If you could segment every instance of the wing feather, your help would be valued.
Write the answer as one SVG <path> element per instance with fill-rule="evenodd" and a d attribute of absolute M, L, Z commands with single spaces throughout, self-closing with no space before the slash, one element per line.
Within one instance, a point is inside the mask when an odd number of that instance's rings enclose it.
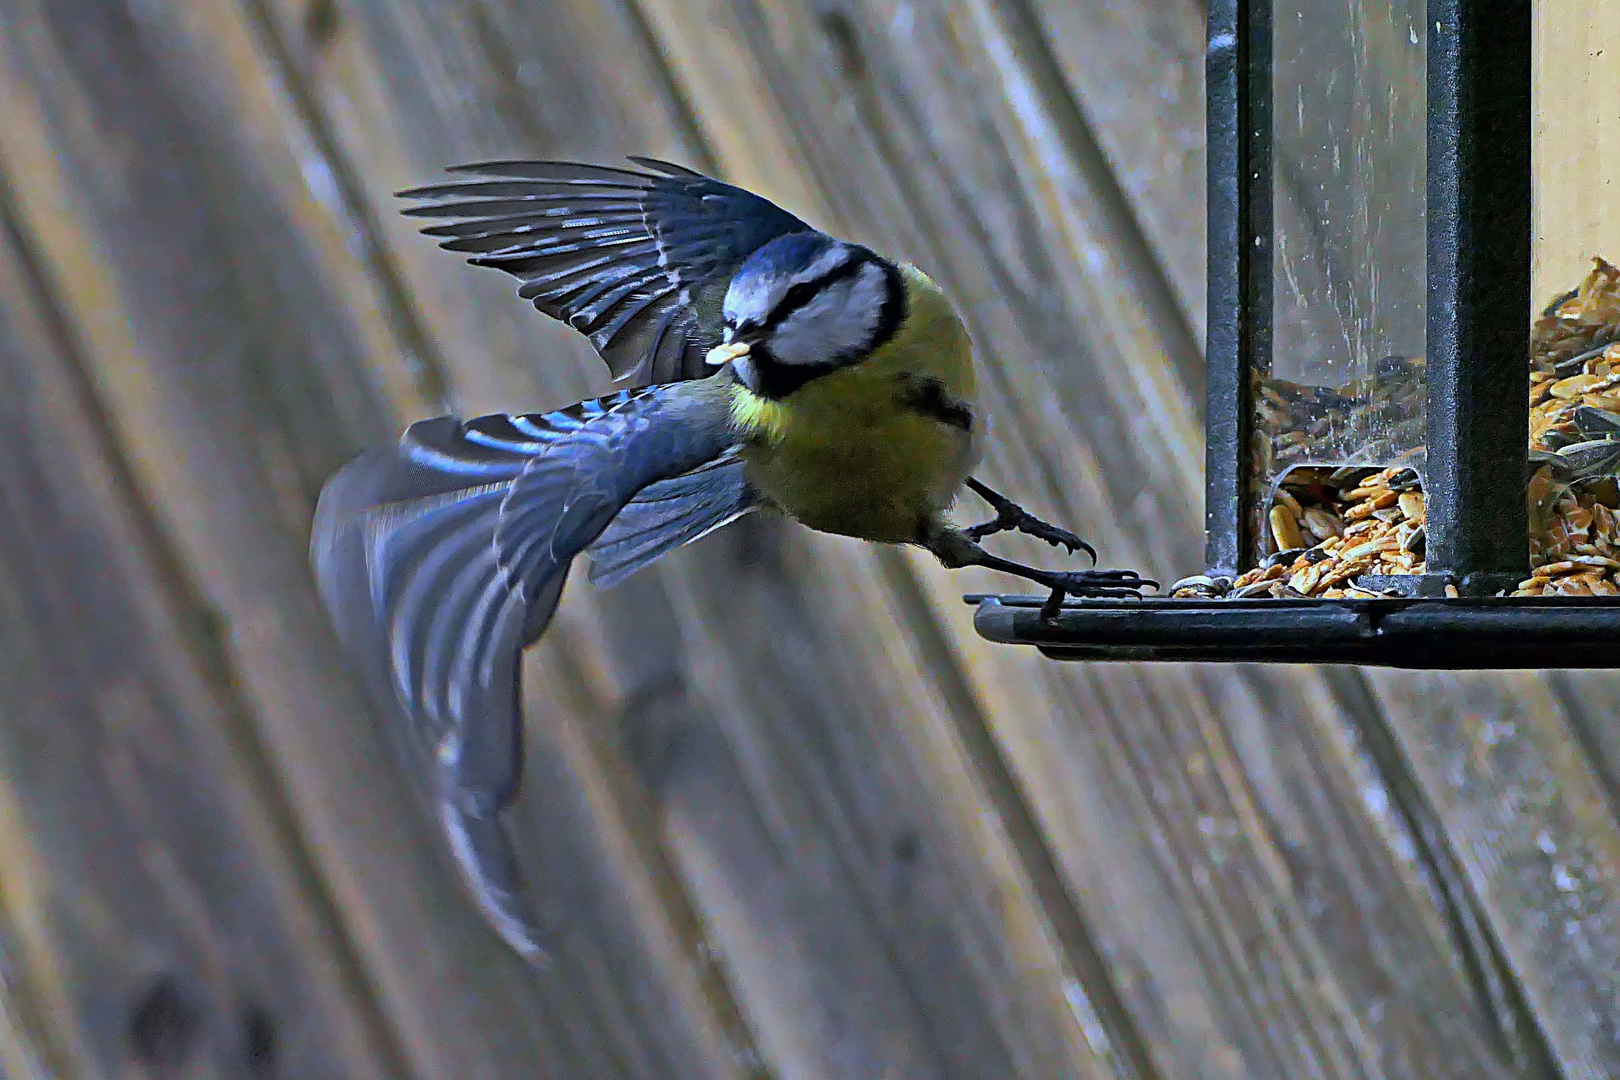
<path fill-rule="evenodd" d="M 310 551 L 323 601 L 369 689 L 384 707 L 413 774 L 434 800 L 449 848 L 480 909 L 515 949 L 531 955 L 539 951 L 539 930 L 525 902 L 499 813 L 516 797 L 523 768 L 518 674 L 520 653 L 549 622 L 572 563 L 642 491 L 726 457 L 732 443 L 725 395 L 718 383 L 632 389 L 544 415 L 488 416 L 464 422 L 444 416 L 412 425 L 396 446 L 364 453 L 328 481 L 317 507 Z"/>
<path fill-rule="evenodd" d="M 404 213 L 433 221 L 422 231 L 439 239 L 442 247 L 467 254 L 471 263 L 499 268 L 522 281 L 518 294 L 544 313 L 586 333 L 617 379 L 660 383 L 707 375 L 704 356 L 721 338 L 717 303 L 711 310 L 700 301 L 717 294 L 748 255 L 775 237 L 811 227 L 766 199 L 679 165 L 633 156 L 633 168 L 550 161 L 501 161 L 458 166 L 448 171 L 477 178 L 428 186 L 399 193 L 418 202 Z"/>
<path fill-rule="evenodd" d="M 613 586 L 675 548 L 694 541 L 737 519 L 762 504 L 759 496 L 747 482 L 741 458 L 734 451 L 691 472 L 656 482 L 644 489 L 619 512 L 608 527 L 587 550 L 591 563 L 589 579 L 593 585 L 605 588 Z"/>

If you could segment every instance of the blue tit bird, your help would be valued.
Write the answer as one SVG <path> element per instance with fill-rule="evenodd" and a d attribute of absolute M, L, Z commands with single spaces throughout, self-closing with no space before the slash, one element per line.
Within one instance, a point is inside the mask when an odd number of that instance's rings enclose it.
<path fill-rule="evenodd" d="M 518 656 L 545 630 L 576 555 L 589 555 L 591 582 L 605 587 L 749 512 L 770 509 L 823 532 L 928 549 L 948 567 L 982 566 L 1020 576 L 1052 590 L 1052 609 L 1065 596 L 1132 596 L 1152 584 L 1130 571 L 1048 571 L 997 558 L 978 543 L 989 534 L 1015 529 L 1096 558 L 1080 537 L 1040 521 L 971 476 L 983 449 L 984 420 L 976 410 L 973 342 L 945 293 L 921 270 L 819 231 L 763 198 L 677 165 L 633 157 L 631 168 L 523 160 L 458 167 L 469 178 L 401 193 L 443 247 L 520 278 L 519 296 L 586 335 L 627 389 L 550 413 L 422 420 L 395 445 L 364 452 L 329 479 L 318 501 L 311 544 L 317 583 L 341 640 L 371 688 L 403 722 L 459 873 L 488 920 L 520 953 L 540 955 L 540 933 L 525 900 L 501 814 L 517 793 L 522 767 Z M 975 528 L 954 526 L 946 513 L 964 486 L 986 500 L 996 516 Z"/>

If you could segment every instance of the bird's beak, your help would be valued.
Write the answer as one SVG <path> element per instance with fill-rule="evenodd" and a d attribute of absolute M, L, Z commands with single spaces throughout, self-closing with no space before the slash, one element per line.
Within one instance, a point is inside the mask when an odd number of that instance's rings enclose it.
<path fill-rule="evenodd" d="M 706 356 L 706 364 L 713 366 L 720 366 L 748 355 L 751 350 L 751 344 L 746 341 L 729 341 L 710 350 Z"/>

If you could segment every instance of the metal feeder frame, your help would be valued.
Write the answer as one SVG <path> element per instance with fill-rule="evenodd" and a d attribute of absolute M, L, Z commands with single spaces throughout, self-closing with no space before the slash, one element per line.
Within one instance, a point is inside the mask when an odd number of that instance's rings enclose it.
<path fill-rule="evenodd" d="M 970 596 L 979 633 L 992 641 L 1032 645 L 1055 659 L 1345 663 L 1426 668 L 1620 667 L 1620 601 L 1602 598 L 1494 596 L 1529 575 L 1527 485 L 1502 483 L 1503 466 L 1527 461 L 1531 242 L 1531 0 L 1429 0 L 1427 58 L 1426 573 L 1401 579 L 1403 599 L 1069 601 L 1052 619 L 1038 612 L 1044 596 Z M 1253 370 L 1269 370 L 1273 341 L 1273 0 L 1209 0 L 1207 65 L 1208 291 L 1206 450 L 1206 562 L 1209 574 L 1236 577 L 1253 542 Z"/>

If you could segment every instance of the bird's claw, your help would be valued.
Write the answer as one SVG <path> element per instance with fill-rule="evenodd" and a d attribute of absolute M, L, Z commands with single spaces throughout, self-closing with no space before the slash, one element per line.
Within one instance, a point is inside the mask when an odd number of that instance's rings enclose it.
<path fill-rule="evenodd" d="M 996 516 L 991 520 L 964 530 L 965 534 L 975 541 L 1000 532 L 1017 531 L 1044 541 L 1055 547 L 1064 547 L 1070 555 L 1083 550 L 1095 565 L 1097 556 L 1095 549 L 1075 533 L 1045 522 L 998 493 L 975 481 L 970 481 L 971 488 L 995 510 Z"/>
<path fill-rule="evenodd" d="M 1122 599 L 1140 599 L 1142 588 L 1158 589 L 1158 582 L 1143 578 L 1134 570 L 1086 571 L 1055 572 L 1044 575 L 1040 581 L 1052 589 L 1051 594 L 1040 610 L 1042 620 L 1049 620 L 1058 614 L 1066 597 Z"/>
<path fill-rule="evenodd" d="M 1058 613 L 1065 597 L 1139 599 L 1144 588 L 1158 589 L 1158 582 L 1142 578 L 1135 570 L 1052 571 L 1022 565 L 988 554 L 977 542 L 984 537 L 1006 531 L 1017 531 L 1065 548 L 1070 554 L 1083 550 L 1095 565 L 1097 557 L 1094 548 L 1075 534 L 1040 520 L 1006 497 L 971 476 L 965 485 L 996 511 L 993 520 L 962 530 L 946 532 L 932 549 L 948 567 L 975 565 L 1011 574 L 1052 590 L 1039 612 L 1043 619 L 1050 619 Z M 951 537 L 966 540 L 969 551 L 943 542 Z"/>
<path fill-rule="evenodd" d="M 1097 551 L 1090 544 L 1071 531 L 1046 523 L 1019 507 L 1013 506 L 1008 510 L 998 511 L 996 518 L 965 530 L 966 534 L 976 541 L 990 535 L 1010 531 L 1017 531 L 1044 541 L 1055 547 L 1062 547 L 1072 554 L 1083 550 L 1095 564 Z"/>

